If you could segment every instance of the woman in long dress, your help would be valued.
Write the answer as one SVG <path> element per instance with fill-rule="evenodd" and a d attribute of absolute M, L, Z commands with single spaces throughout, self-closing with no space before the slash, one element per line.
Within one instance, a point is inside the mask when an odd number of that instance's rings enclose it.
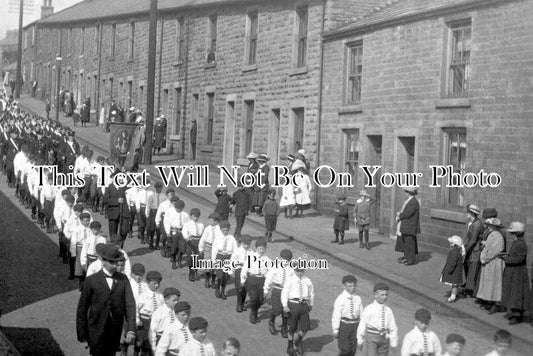
<path fill-rule="evenodd" d="M 153 150 L 153 154 L 159 154 L 161 149 L 165 146 L 166 133 L 167 127 L 166 128 L 166 123 L 163 119 L 163 117 L 157 117 L 156 120 L 154 127 L 154 135 Z"/>
<path fill-rule="evenodd" d="M 304 167 L 299 167 L 297 170 L 296 175 L 300 175 L 300 177 L 296 178 L 295 197 L 296 208 L 295 217 L 303 217 L 303 211 L 309 208 L 311 203 L 310 196 L 312 189 L 311 181 L 308 175 L 304 173 L 305 169 Z"/>
<path fill-rule="evenodd" d="M 480 255 L 481 267 L 477 297 L 486 303 L 486 309 L 492 314 L 502 310 L 497 304 L 501 302 L 502 296 L 502 278 L 505 265 L 501 254 L 505 252 L 505 240 L 500 230 L 503 226 L 501 222 L 498 218 L 490 218 L 485 221 L 489 234 Z"/>

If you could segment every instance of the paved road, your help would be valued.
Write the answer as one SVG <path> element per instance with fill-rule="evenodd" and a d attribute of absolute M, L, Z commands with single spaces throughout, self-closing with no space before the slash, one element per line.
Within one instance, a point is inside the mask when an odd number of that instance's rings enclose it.
<path fill-rule="evenodd" d="M 182 299 L 190 302 L 193 307 L 191 314 L 204 316 L 210 323 L 208 336 L 219 349 L 224 338 L 234 336 L 241 340 L 243 347 L 242 355 L 285 355 L 286 341 L 279 336 L 275 337 L 269 334 L 266 320 L 255 326 L 250 324 L 246 313 L 239 314 L 235 312 L 235 300 L 233 296 L 224 301 L 215 298 L 211 289 L 205 289 L 202 282 L 191 283 L 187 281 L 187 269 L 171 270 L 169 261 L 161 257 L 158 251 L 150 251 L 136 239 L 127 239 L 125 248 L 133 263 L 138 262 L 144 263 L 148 270 L 154 269 L 162 272 L 163 276 L 162 288 L 173 286 L 178 287 L 182 293 Z M 53 338 L 66 355 L 88 355 L 87 351 L 75 339 L 75 310 L 79 294 L 77 290 L 65 291 L 59 290 L 57 294 L 25 306 L 2 317 L 2 325 L 7 326 L 33 328 L 48 328 Z M 309 355 L 335 355 L 337 351 L 336 341 L 331 337 L 330 322 L 333 301 L 341 291 L 340 278 L 350 272 L 334 261 L 330 261 L 328 270 L 307 272 L 316 287 L 315 307 L 311 315 L 313 328 L 308 334 L 304 347 Z M 431 323 L 443 343 L 447 333 L 458 332 L 464 335 L 468 341 L 465 355 L 482 355 L 489 350 L 490 343 L 485 335 L 479 334 L 469 321 L 437 315 Z M 413 312 L 419 307 L 419 303 L 413 301 L 411 296 L 403 296 L 392 290 L 390 304 L 395 314 L 400 330 L 400 338 L 413 327 Z M 292 249 L 296 257 L 306 254 L 313 258 L 320 258 L 303 247 L 291 243 L 279 242 L 269 245 L 267 254 L 272 257 L 278 256 L 281 249 L 288 247 Z M 359 277 L 358 291 L 365 305 L 372 301 L 372 286 L 377 281 Z M 29 210 L 20 210 L 20 206 L 17 202 L 12 212 L 21 226 L 35 224 L 29 217 Z M 3 193 L 0 197 L 0 204 L 7 205 L 6 198 L 14 202 L 14 191 L 1 182 L 0 187 Z M 187 209 L 198 206 L 201 210 L 204 223 L 211 208 L 184 197 Z M 35 227 L 31 227 L 36 239 L 48 238 L 57 245 L 57 235 L 47 234 Z M 247 225 L 244 232 L 257 237 L 264 232 L 251 225 Z M 64 272 L 57 275 L 57 285 L 63 284 L 67 274 L 67 266 L 64 264 Z M 262 307 L 262 318 L 268 317 L 269 305 Z M 23 264 L 32 263 L 30 258 L 19 262 Z M 100 215 L 94 217 L 107 225 Z M 21 275 L 19 279 L 23 280 L 31 276 Z"/>

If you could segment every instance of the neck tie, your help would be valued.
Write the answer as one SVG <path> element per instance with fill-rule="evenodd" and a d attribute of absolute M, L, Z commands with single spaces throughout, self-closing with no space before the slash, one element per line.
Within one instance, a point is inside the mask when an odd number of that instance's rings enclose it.
<path fill-rule="evenodd" d="M 184 337 L 185 342 L 186 344 L 189 340 L 188 331 L 187 333 L 187 329 L 184 325 L 181 329 L 182 332 Z"/>
<path fill-rule="evenodd" d="M 385 307 L 383 304 L 381 307 L 381 324 L 382 330 L 385 330 Z"/>
<path fill-rule="evenodd" d="M 174 323 L 175 319 L 174 313 L 171 309 L 170 312 L 170 322 L 173 323 Z"/>
<path fill-rule="evenodd" d="M 428 349 L 428 339 L 426 334 L 424 333 L 422 334 L 423 338 L 423 355 L 426 356 L 429 354 Z"/>
<path fill-rule="evenodd" d="M 282 280 L 281 284 L 283 288 L 285 282 L 286 276 L 286 270 L 284 267 L 282 270 Z"/>
<path fill-rule="evenodd" d="M 303 302 L 303 284 L 301 278 L 299 281 L 299 301 L 300 303 Z"/>
<path fill-rule="evenodd" d="M 157 197 L 157 203 L 156 210 L 159 206 L 160 200 L 159 193 L 156 193 Z"/>
<path fill-rule="evenodd" d="M 350 296 L 350 317 L 353 318 L 354 318 L 354 307 L 353 296 Z"/>
<path fill-rule="evenodd" d="M 227 236 L 224 236 L 225 241 L 224 242 L 224 247 L 223 252 L 226 253 L 227 249 L 227 244 L 228 240 Z"/>
<path fill-rule="evenodd" d="M 138 286 L 138 291 L 139 297 L 142 293 L 142 285 L 139 281 Z"/>
<path fill-rule="evenodd" d="M 153 312 L 155 312 L 157 308 L 157 301 L 155 291 L 153 294 Z"/>
<path fill-rule="evenodd" d="M 205 356 L 205 349 L 203 345 L 204 344 L 200 344 L 200 354 L 201 356 Z"/>
<path fill-rule="evenodd" d="M 214 236 L 215 234 L 214 227 L 211 227 L 211 243 L 215 242 L 214 241 Z"/>
<path fill-rule="evenodd" d="M 178 212 L 178 228 L 181 228 L 182 226 L 181 212 Z"/>
<path fill-rule="evenodd" d="M 197 223 L 195 223 L 196 235 L 195 234 L 196 237 L 199 236 L 198 226 Z"/>

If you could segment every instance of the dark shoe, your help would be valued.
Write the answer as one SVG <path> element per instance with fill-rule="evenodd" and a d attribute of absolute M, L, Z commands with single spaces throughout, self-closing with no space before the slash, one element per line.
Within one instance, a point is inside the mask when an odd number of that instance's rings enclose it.
<path fill-rule="evenodd" d="M 216 298 L 221 298 L 220 287 L 220 282 L 218 281 L 214 284 L 215 294 Z"/>
<path fill-rule="evenodd" d="M 522 322 L 522 318 L 514 316 L 512 317 L 511 317 L 509 321 L 509 325 L 514 325 L 518 324 Z"/>
<path fill-rule="evenodd" d="M 284 338 L 288 338 L 288 333 L 287 326 L 282 326 L 281 329 L 281 336 Z"/>
<path fill-rule="evenodd" d="M 149 247 L 149 249 L 154 250 L 154 248 L 153 244 L 150 244 Z"/>
<path fill-rule="evenodd" d="M 177 269 L 177 266 L 176 261 L 173 261 L 172 264 L 172 269 Z"/>
<path fill-rule="evenodd" d="M 190 282 L 194 282 L 195 280 L 195 276 L 193 271 L 189 271 L 189 276 L 188 278 Z"/>
<path fill-rule="evenodd" d="M 362 239 L 360 239 L 359 242 L 359 248 L 362 248 L 360 249 L 364 248 L 364 245 Z"/>
<path fill-rule="evenodd" d="M 227 298 L 225 294 L 225 287 L 221 287 L 220 296 L 220 297 L 222 300 L 226 300 Z"/>
<path fill-rule="evenodd" d="M 302 344 L 302 339 L 299 338 L 297 342 L 294 342 L 294 346 L 296 349 L 298 355 L 304 355 Z"/>
<path fill-rule="evenodd" d="M 368 242 L 366 243 L 365 244 L 365 248 L 368 250 L 370 250 L 370 246 Z"/>
<path fill-rule="evenodd" d="M 243 312 L 243 306 L 238 304 L 236 308 L 236 311 L 239 313 Z"/>
<path fill-rule="evenodd" d="M 206 277 L 205 279 L 205 283 L 204 284 L 205 288 L 210 288 L 210 277 Z"/>
<path fill-rule="evenodd" d="M 255 317 L 253 312 L 250 312 L 250 316 L 249 319 L 252 324 L 256 324 L 257 322 L 257 321 Z"/>
<path fill-rule="evenodd" d="M 73 280 L 76 278 L 73 276 L 69 276 L 68 278 L 69 280 Z"/>
<path fill-rule="evenodd" d="M 269 321 L 268 327 L 269 325 L 269 330 L 272 335 L 276 335 L 277 333 L 277 331 L 275 327 L 275 319 L 272 319 L 272 317 Z"/>
<path fill-rule="evenodd" d="M 332 243 L 337 243 L 340 241 L 337 239 L 330 241 Z"/>
<path fill-rule="evenodd" d="M 267 239 L 268 243 L 272 243 L 273 242 L 272 237 L 268 237 L 268 241 Z"/>
<path fill-rule="evenodd" d="M 407 266 L 415 265 L 415 263 L 413 262 L 407 262 L 407 261 L 403 263 Z"/>
<path fill-rule="evenodd" d="M 344 241 L 342 240 L 338 242 L 339 245 L 343 245 L 344 243 Z"/>
<path fill-rule="evenodd" d="M 287 348 L 286 353 L 287 351 L 287 354 L 291 356 L 295 355 L 295 351 L 292 345 L 288 345 Z"/>

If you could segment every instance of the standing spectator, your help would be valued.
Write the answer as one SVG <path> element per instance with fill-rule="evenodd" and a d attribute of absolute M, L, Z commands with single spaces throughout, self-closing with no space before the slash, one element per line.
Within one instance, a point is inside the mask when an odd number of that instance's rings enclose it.
<path fill-rule="evenodd" d="M 480 268 L 481 238 L 483 231 L 483 224 L 479 218 L 481 211 L 477 206 L 473 204 L 466 205 L 466 215 L 469 220 L 467 231 L 464 243 L 466 253 L 464 266 L 466 277 L 466 283 L 463 292 L 466 296 L 472 297 L 479 277 Z"/>
<path fill-rule="evenodd" d="M 416 254 L 418 254 L 418 248 L 416 235 L 420 233 L 419 211 L 420 207 L 418 200 L 416 199 L 417 189 L 416 187 L 408 187 L 404 189 L 407 195 L 407 198 L 402 207 L 401 211 L 397 213 L 396 219 L 401 238 L 401 248 L 405 255 L 397 261 L 406 265 L 414 265 L 415 263 Z"/>
<path fill-rule="evenodd" d="M 486 309 L 492 314 L 502 310 L 497 304 L 501 302 L 502 294 L 502 278 L 504 267 L 504 262 L 500 255 L 505 252 L 505 240 L 500 230 L 503 226 L 500 220 L 496 218 L 488 218 L 485 222 L 489 235 L 484 243 L 484 247 L 480 256 L 481 265 L 482 263 L 479 285 L 479 289 L 477 295 L 478 298 L 486 302 Z"/>
<path fill-rule="evenodd" d="M 47 98 L 45 107 L 46 115 L 47 120 L 51 119 L 50 118 L 51 105 L 49 100 Z"/>
<path fill-rule="evenodd" d="M 161 117 L 156 118 L 156 121 L 154 126 L 154 130 L 153 155 L 161 153 L 160 152 L 161 148 L 165 147 L 166 133 L 167 130 L 166 123 L 163 119 L 164 119 L 164 115 L 159 116 Z"/>
<path fill-rule="evenodd" d="M 191 146 L 192 160 L 195 161 L 196 159 L 196 150 L 197 130 L 197 121 L 193 119 L 192 124 L 190 130 L 190 140 Z"/>
<path fill-rule="evenodd" d="M 512 222 L 507 230 L 515 239 L 507 255 L 503 255 L 503 259 L 505 263 L 505 267 L 503 275 L 502 288 L 503 292 L 502 297 L 502 305 L 507 308 L 507 312 L 506 317 L 510 320 L 509 324 L 512 325 L 519 323 L 523 320 L 524 311 L 528 309 L 530 292 L 529 279 L 527 267 L 527 254 L 528 250 L 527 245 L 524 240 L 525 226 L 522 222 Z"/>
<path fill-rule="evenodd" d="M 100 127 L 104 127 L 105 123 L 105 104 L 103 103 L 102 102 L 101 107 L 99 114 L 99 119 L 98 123 Z"/>
<path fill-rule="evenodd" d="M 268 158 L 265 154 L 260 154 L 262 155 L 257 156 L 256 161 L 258 163 L 257 172 L 258 182 L 260 182 L 262 186 L 257 184 L 253 187 L 252 204 L 254 210 L 258 216 L 263 216 L 262 208 L 264 203 L 266 200 L 269 189 L 269 178 L 270 166 L 267 164 Z"/>
<path fill-rule="evenodd" d="M 250 197 L 248 193 L 244 187 L 241 181 L 239 179 L 237 186 L 238 190 L 233 193 L 232 198 L 235 205 L 234 212 L 236 220 L 236 226 L 234 236 L 237 240 L 240 240 L 242 228 L 244 224 L 247 215 L 250 209 Z"/>
<path fill-rule="evenodd" d="M 122 258 L 121 254 L 116 246 L 105 244 L 101 256 L 103 269 L 86 279 L 79 301 L 76 320 L 77 336 L 79 342 L 88 342 L 91 355 L 111 356 L 115 354 L 119 346 L 124 322 L 126 321 L 126 342 L 131 343 L 135 339 L 136 321 L 136 306 L 130 283 L 125 275 L 116 272 L 118 263 Z"/>
<path fill-rule="evenodd" d="M 38 84 L 37 80 L 35 79 L 33 79 L 31 83 L 31 96 L 34 97 L 36 96 L 36 92 Z"/>
<path fill-rule="evenodd" d="M 311 182 L 309 176 L 305 172 L 305 168 L 300 166 L 295 174 L 300 174 L 295 180 L 295 197 L 296 207 L 295 218 L 303 217 L 303 211 L 309 208 L 311 203 L 310 196 L 310 192 L 312 191 L 312 187 Z M 293 168 L 297 165 L 295 164 Z"/>
<path fill-rule="evenodd" d="M 459 236 L 455 235 L 448 238 L 450 245 L 450 251 L 447 257 L 446 263 L 441 274 L 441 282 L 451 286 L 450 296 L 447 301 L 451 303 L 456 301 L 459 285 L 463 285 L 463 257 L 465 254 L 465 250 L 462 239 Z"/>
<path fill-rule="evenodd" d="M 283 208 L 285 218 L 293 219 L 292 212 L 295 206 L 295 194 L 294 192 L 295 188 L 292 182 L 292 173 L 288 172 L 287 177 L 288 181 L 286 183 L 282 188 L 282 196 L 280 202 L 280 207 Z M 290 166 L 289 169 L 290 172 Z"/>
<path fill-rule="evenodd" d="M 371 215 L 371 207 L 375 200 L 371 198 L 365 190 L 361 190 L 359 194 L 360 198 L 356 202 L 354 209 L 354 221 L 358 229 L 359 239 L 359 248 L 367 247 L 365 248 L 370 251 L 369 238 L 369 230 Z"/>
<path fill-rule="evenodd" d="M 227 187 L 220 187 L 215 190 L 215 195 L 217 198 L 217 204 L 214 212 L 220 216 L 220 221 L 228 221 L 231 210 L 232 205 L 233 206 L 234 202 L 232 197 L 227 194 Z"/>
<path fill-rule="evenodd" d="M 340 245 L 344 244 L 345 231 L 349 230 L 349 212 L 348 208 L 346 204 L 346 193 L 343 192 L 338 196 L 337 201 L 337 206 L 335 210 L 336 215 L 335 216 L 334 223 L 333 227 L 335 236 L 335 240 L 331 241 L 331 243 L 339 243 Z M 339 239 L 339 233 L 340 235 L 340 242 Z"/>

